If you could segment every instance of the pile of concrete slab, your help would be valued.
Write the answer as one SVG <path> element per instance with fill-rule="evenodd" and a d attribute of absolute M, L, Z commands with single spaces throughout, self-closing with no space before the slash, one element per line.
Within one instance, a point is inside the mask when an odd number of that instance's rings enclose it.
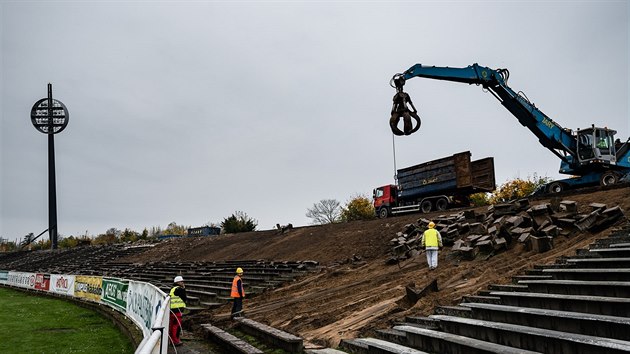
<path fill-rule="evenodd" d="M 550 203 L 530 205 L 527 198 L 510 203 L 491 205 L 486 212 L 479 213 L 472 210 L 463 211 L 456 214 L 438 216 L 433 221 L 442 237 L 444 246 L 452 246 L 451 251 L 465 259 L 474 259 L 479 253 L 490 254 L 502 251 L 520 243 L 525 245 L 525 249 L 543 252 L 553 248 L 553 239 L 559 235 L 568 236 L 574 232 L 600 231 L 626 218 L 620 206 L 610 207 L 600 203 L 591 203 L 589 213 L 579 213 L 577 202 L 568 200 L 554 200 Z M 416 255 L 420 252 L 420 239 L 430 220 L 421 217 L 416 224 L 407 224 L 391 241 L 391 256 L 386 263 L 393 264 Z"/>

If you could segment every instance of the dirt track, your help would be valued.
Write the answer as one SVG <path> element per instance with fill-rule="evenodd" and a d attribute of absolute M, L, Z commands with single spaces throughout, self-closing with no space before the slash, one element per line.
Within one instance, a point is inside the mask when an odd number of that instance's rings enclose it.
<path fill-rule="evenodd" d="M 291 283 L 245 301 L 245 310 L 250 318 L 301 336 L 309 341 L 335 347 L 342 338 L 364 335 L 375 329 L 386 328 L 408 315 L 430 315 L 436 305 L 457 305 L 464 295 L 474 294 L 494 283 L 509 283 L 511 276 L 519 274 L 536 264 L 552 263 L 561 255 L 574 255 L 577 248 L 584 248 L 596 238 L 606 237 L 612 231 L 608 229 L 596 234 L 584 233 L 554 239 L 554 249 L 541 254 L 525 251 L 521 244 L 487 259 L 480 257 L 472 261 L 461 261 L 445 248 L 439 255 L 439 268 L 433 272 L 428 270 L 424 253 L 399 265 L 385 265 L 390 239 L 407 224 L 415 222 L 419 217 L 431 218 L 439 214 L 411 214 L 406 216 L 386 219 L 297 228 L 285 234 L 279 234 L 274 230 L 216 237 L 174 240 L 162 243 L 133 261 L 165 260 L 196 261 L 247 259 L 286 260 L 317 260 L 323 266 L 320 272 L 302 277 Z M 590 211 L 589 204 L 596 202 L 621 207 L 630 218 L 630 188 L 624 188 L 570 196 L 561 199 L 577 201 L 581 212 Z M 440 291 L 430 293 L 415 304 L 410 304 L 405 297 L 405 286 L 413 282 L 418 289 L 425 286 L 436 278 Z M 199 318 L 226 326 L 230 324 L 225 319 L 230 307 L 224 307 L 201 314 Z M 549 201 L 536 200 L 532 205 Z"/>

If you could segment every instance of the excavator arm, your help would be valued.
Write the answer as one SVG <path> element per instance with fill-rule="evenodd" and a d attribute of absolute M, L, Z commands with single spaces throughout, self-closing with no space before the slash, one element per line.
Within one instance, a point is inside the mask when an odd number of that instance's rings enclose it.
<path fill-rule="evenodd" d="M 540 143 L 551 151 L 567 164 L 572 165 L 574 161 L 578 161 L 576 139 L 571 130 L 563 128 L 538 109 L 527 98 L 523 93 L 512 90 L 507 84 L 510 72 L 506 69 L 492 69 L 475 64 L 462 68 L 426 66 L 416 64 L 401 74 L 395 74 L 391 81 L 400 93 L 407 79 L 418 77 L 479 85 L 488 90 L 517 118 L 522 125 L 526 127 L 538 137 Z"/>

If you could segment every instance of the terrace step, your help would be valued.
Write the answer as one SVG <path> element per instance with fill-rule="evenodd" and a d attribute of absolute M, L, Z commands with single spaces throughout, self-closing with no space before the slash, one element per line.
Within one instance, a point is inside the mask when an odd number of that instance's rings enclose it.
<path fill-rule="evenodd" d="M 406 322 L 414 324 L 420 326 L 424 328 L 437 330 L 438 328 L 439 330 L 439 321 L 437 321 L 428 317 L 408 316 L 405 319 Z"/>
<path fill-rule="evenodd" d="M 516 284 L 518 281 L 523 280 L 546 280 L 553 279 L 553 276 L 549 275 L 518 275 L 512 277 L 512 282 Z"/>
<path fill-rule="evenodd" d="M 497 296 L 481 296 L 471 295 L 467 295 L 463 297 L 464 302 L 485 303 L 500 304 L 501 302 L 501 298 Z"/>
<path fill-rule="evenodd" d="M 302 353 L 304 345 L 303 339 L 294 335 L 247 318 L 237 318 L 236 320 L 238 327 L 242 329 L 244 332 L 254 336 L 264 342 L 271 344 L 273 347 L 282 349 L 291 353 Z"/>
<path fill-rule="evenodd" d="M 574 295 L 556 294 L 526 292 L 492 292 L 492 296 L 498 296 L 501 300 L 500 304 L 512 306 L 529 307 L 576 312 L 589 313 L 614 316 L 630 317 L 630 299 L 613 297 Z"/>
<path fill-rule="evenodd" d="M 533 354 L 538 352 L 529 351 L 510 347 L 480 340 L 455 334 L 409 326 L 397 326 L 393 328 L 405 333 L 410 347 L 434 353 L 471 354 L 484 354 L 488 353 L 507 354 Z"/>
<path fill-rule="evenodd" d="M 527 285 L 517 284 L 491 284 L 487 287 L 492 291 L 527 291 L 528 289 Z"/>
<path fill-rule="evenodd" d="M 625 340 L 630 340 L 630 318 L 575 312 L 562 311 L 490 304 L 472 303 L 462 303 L 461 306 L 470 307 L 472 311 L 473 318 L 482 320 L 509 323 L 513 324 L 536 327 L 574 333 Z"/>
<path fill-rule="evenodd" d="M 367 347 L 366 353 L 373 354 L 427 354 L 429 353 L 412 348 L 398 344 L 375 338 L 361 338 L 355 339 L 355 341 L 364 345 L 361 348 Z"/>
<path fill-rule="evenodd" d="M 221 329 L 210 324 L 202 324 L 201 327 L 205 334 L 207 338 L 217 343 L 226 349 L 231 353 L 258 354 L 262 354 L 264 352 L 237 337 L 222 330 Z"/>
<path fill-rule="evenodd" d="M 614 339 L 558 331 L 511 324 L 441 315 L 432 315 L 431 317 L 438 319 L 443 330 L 450 333 L 476 338 L 492 338 L 498 344 L 505 344 L 518 345 L 520 349 L 545 352 L 562 353 L 604 353 L 608 354 L 619 353 L 627 353 L 630 349 L 630 342 Z"/>
<path fill-rule="evenodd" d="M 630 282 L 614 281 L 592 281 L 570 280 L 529 280 L 525 281 L 520 281 L 519 284 L 526 285 L 531 292 L 577 295 L 600 296 L 630 298 Z"/>
<path fill-rule="evenodd" d="M 566 269 L 547 269 L 543 270 L 543 274 L 548 274 L 558 280 L 585 280 L 608 281 L 630 281 L 630 268 L 604 268 L 600 269 L 594 268 L 568 268 Z"/>
<path fill-rule="evenodd" d="M 616 257 L 612 258 L 571 258 L 565 259 L 569 267 L 582 268 L 630 268 L 630 258 L 622 257 Z"/>

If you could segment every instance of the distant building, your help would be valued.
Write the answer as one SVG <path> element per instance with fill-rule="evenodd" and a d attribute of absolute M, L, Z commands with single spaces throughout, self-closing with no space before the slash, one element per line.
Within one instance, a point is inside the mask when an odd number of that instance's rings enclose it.
<path fill-rule="evenodd" d="M 206 236 L 219 235 L 221 231 L 221 228 L 217 227 L 205 226 L 194 228 L 190 228 L 186 231 L 188 232 L 187 236 Z"/>

